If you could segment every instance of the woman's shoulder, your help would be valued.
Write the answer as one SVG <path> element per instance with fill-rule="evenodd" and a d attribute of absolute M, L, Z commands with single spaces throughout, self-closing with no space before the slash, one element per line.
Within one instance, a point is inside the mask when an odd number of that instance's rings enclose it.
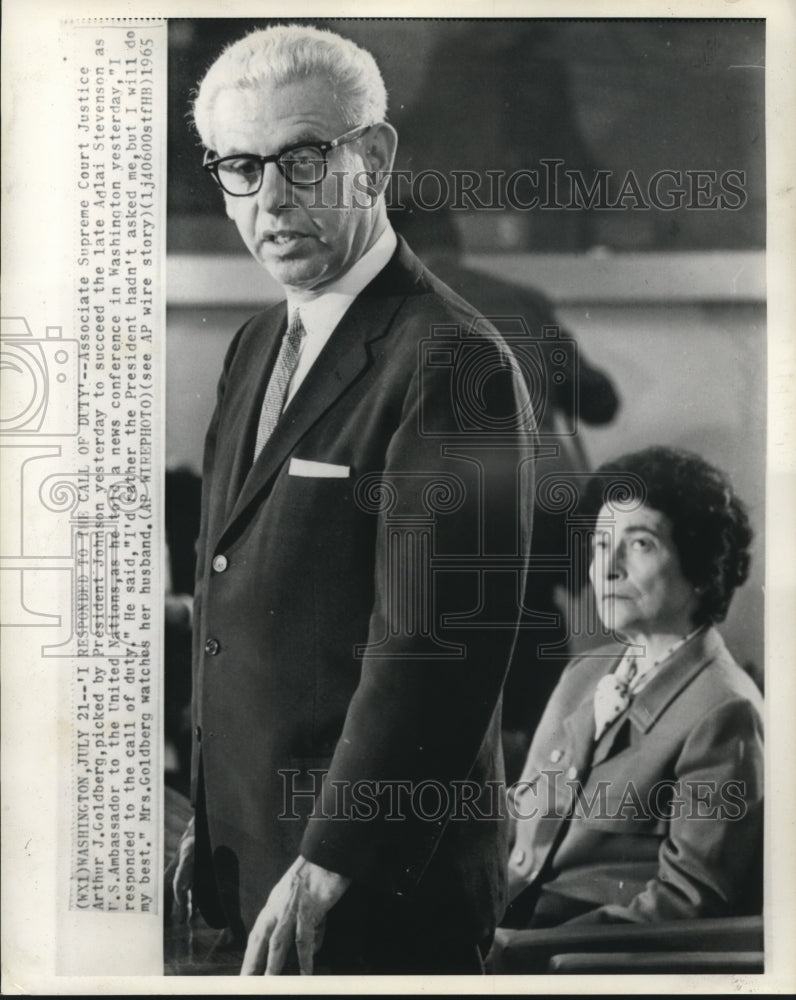
<path fill-rule="evenodd" d="M 710 655 L 703 670 L 694 678 L 698 685 L 710 693 L 711 701 L 717 704 L 724 701 L 747 701 L 761 712 L 763 701 L 762 694 L 749 672 L 738 663 L 726 645 L 718 630 L 710 628 L 707 635 Z"/>
<path fill-rule="evenodd" d="M 670 669 L 651 681 L 638 696 L 640 718 L 667 720 L 665 724 L 687 734 L 718 730 L 723 731 L 738 727 L 762 730 L 763 710 L 762 695 L 749 674 L 737 663 L 715 627 L 710 627 L 680 651 Z"/>

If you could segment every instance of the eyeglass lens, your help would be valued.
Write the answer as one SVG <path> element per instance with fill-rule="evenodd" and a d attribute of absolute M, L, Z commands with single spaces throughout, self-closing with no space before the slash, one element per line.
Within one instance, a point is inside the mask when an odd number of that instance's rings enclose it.
<path fill-rule="evenodd" d="M 311 146 L 286 152 L 277 161 L 278 167 L 287 180 L 296 185 L 312 185 L 320 182 L 325 174 L 325 158 L 321 151 Z M 219 163 L 217 168 L 218 178 L 223 188 L 232 194 L 245 195 L 258 189 L 262 181 L 263 163 L 256 157 L 241 156 Z"/>

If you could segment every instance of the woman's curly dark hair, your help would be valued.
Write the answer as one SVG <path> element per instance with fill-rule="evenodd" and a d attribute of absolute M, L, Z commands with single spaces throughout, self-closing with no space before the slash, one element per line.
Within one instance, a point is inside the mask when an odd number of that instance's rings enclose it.
<path fill-rule="evenodd" d="M 614 494 L 624 503 L 636 499 L 667 516 L 671 523 L 673 540 L 678 554 L 683 575 L 697 590 L 700 599 L 694 617 L 694 625 L 720 622 L 725 618 L 734 592 L 747 579 L 750 561 L 749 548 L 753 536 L 745 506 L 735 494 L 726 475 L 696 454 L 683 450 L 660 446 L 654 446 L 605 463 L 597 469 L 586 490 L 586 509 L 596 517 L 601 506 Z"/>

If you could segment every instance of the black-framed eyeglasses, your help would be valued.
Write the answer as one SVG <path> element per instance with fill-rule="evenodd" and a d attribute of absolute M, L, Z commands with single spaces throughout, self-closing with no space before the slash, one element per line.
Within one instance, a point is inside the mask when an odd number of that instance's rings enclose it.
<path fill-rule="evenodd" d="M 234 197 L 243 197 L 257 193 L 262 185 L 265 165 L 270 162 L 275 163 L 283 177 L 296 187 L 309 187 L 317 185 L 325 178 L 328 166 L 327 155 L 331 150 L 358 139 L 371 125 L 361 125 L 330 141 L 305 141 L 289 146 L 274 154 L 266 156 L 247 153 L 234 154 L 220 158 L 213 158 L 209 150 L 205 155 L 203 166 L 226 193 Z"/>

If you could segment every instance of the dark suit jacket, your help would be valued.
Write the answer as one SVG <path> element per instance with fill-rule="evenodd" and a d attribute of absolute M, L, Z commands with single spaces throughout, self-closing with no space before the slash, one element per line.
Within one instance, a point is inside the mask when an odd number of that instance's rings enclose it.
<path fill-rule="evenodd" d="M 594 745 L 593 694 L 599 678 L 615 668 L 622 650 L 602 650 L 572 662 L 566 669 L 535 734 L 517 794 L 517 832 L 509 864 L 512 897 L 522 888 L 527 898 L 543 887 L 573 905 L 558 905 L 560 919 L 591 909 L 579 922 L 656 921 L 754 912 L 759 903 L 763 802 L 763 742 L 762 697 L 752 681 L 733 660 L 716 629 L 711 628 L 687 642 L 633 700 L 628 708 Z"/>
<path fill-rule="evenodd" d="M 453 781 L 471 780 L 481 787 L 503 779 L 499 737 L 500 690 L 513 648 L 529 545 L 533 477 L 528 396 L 499 336 L 422 266 L 402 241 L 390 263 L 350 306 L 252 467 L 253 441 L 261 400 L 286 325 L 284 302 L 258 314 L 239 331 L 228 351 L 206 447 L 195 622 L 193 783 L 199 828 L 196 893 L 209 919 L 249 929 L 270 891 L 298 853 L 475 941 L 489 933 L 505 903 L 504 825 L 496 817 L 468 823 L 439 811 L 432 786 L 424 802 L 396 806 L 401 819 L 386 819 L 389 782 L 435 782 L 449 790 Z M 355 816 L 346 797 L 357 781 L 371 798 Z M 331 478 L 303 461 L 348 467 L 349 475 Z M 320 773 L 329 768 L 315 815 L 306 822 Z"/>

